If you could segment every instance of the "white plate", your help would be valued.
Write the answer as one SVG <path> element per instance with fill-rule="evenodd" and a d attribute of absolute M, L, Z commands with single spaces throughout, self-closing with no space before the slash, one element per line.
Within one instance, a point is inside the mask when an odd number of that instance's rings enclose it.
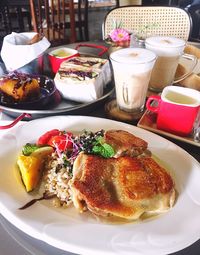
<path fill-rule="evenodd" d="M 15 226 L 31 236 L 46 242 L 51 245 L 64 250 L 76 253 L 89 255 L 108 254 L 125 254 L 123 255 L 146 254 L 160 255 L 171 253 L 183 249 L 198 240 L 200 236 L 200 191 L 199 187 L 200 173 L 200 166 L 198 162 L 182 149 L 169 141 L 145 130 L 126 124 L 114 121 L 98 118 L 75 116 L 57 116 L 32 121 L 13 130 L 4 135 L 0 140 L 0 213 Z M 148 141 L 150 150 L 163 161 L 166 166 L 172 171 L 175 181 L 177 190 L 179 195 L 176 203 L 172 210 L 158 217 L 142 221 L 137 223 L 121 224 L 111 224 L 99 222 L 88 213 L 80 214 L 73 208 L 69 209 L 57 209 L 52 207 L 49 201 L 42 201 L 24 210 L 17 209 L 32 199 L 32 195 L 26 193 L 14 166 L 17 154 L 26 142 L 34 142 L 42 133 L 53 128 L 66 129 L 73 131 L 81 131 L 84 129 L 90 130 L 109 129 L 113 128 L 127 130 Z"/>
<path fill-rule="evenodd" d="M 12 255 L 10 254 L 19 255 L 70 255 L 74 255 L 74 253 L 64 251 L 49 245 L 46 243 L 37 239 L 31 237 L 20 230 L 7 221 L 4 217 L 0 215 L 0 234 L 1 252 L 3 249 L 3 254 L 6 255 Z"/>

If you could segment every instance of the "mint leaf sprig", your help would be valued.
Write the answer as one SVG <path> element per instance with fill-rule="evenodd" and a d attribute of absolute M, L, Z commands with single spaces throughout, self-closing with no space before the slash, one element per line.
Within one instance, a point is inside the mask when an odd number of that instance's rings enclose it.
<path fill-rule="evenodd" d="M 92 149 L 92 153 L 96 154 L 94 155 L 99 155 L 105 158 L 110 158 L 114 156 L 115 154 L 115 152 L 112 146 L 106 143 L 105 142 L 103 138 L 104 137 L 99 136 L 96 140 Z"/>

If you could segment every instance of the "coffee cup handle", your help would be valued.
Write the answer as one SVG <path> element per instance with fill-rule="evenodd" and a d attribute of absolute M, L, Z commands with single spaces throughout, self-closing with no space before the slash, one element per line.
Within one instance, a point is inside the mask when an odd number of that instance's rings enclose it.
<path fill-rule="evenodd" d="M 174 84 L 179 82 L 185 79 L 186 78 L 192 73 L 198 62 L 198 60 L 196 56 L 190 54 L 186 54 L 186 53 L 182 55 L 182 57 L 188 60 L 190 60 L 194 63 L 193 64 L 188 72 L 177 78 L 173 81 Z"/>
<path fill-rule="evenodd" d="M 159 110 L 159 106 L 161 98 L 159 95 L 153 95 L 149 97 L 148 98 L 146 104 L 146 108 L 150 111 L 156 113 L 158 113 Z M 155 104 L 155 100 L 157 103 L 158 104 Z"/>

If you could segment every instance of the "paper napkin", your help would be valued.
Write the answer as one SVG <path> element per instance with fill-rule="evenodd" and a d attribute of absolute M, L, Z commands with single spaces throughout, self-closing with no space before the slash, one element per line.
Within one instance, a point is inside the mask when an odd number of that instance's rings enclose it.
<path fill-rule="evenodd" d="M 41 56 L 41 54 L 45 52 L 48 47 L 49 49 L 50 43 L 44 36 L 40 41 L 32 44 L 29 44 L 30 40 L 38 33 L 33 32 L 29 32 L 19 33 L 12 32 L 12 33 L 4 37 L 1 53 L 2 60 L 3 60 L 7 70 L 12 71 L 20 68 L 29 63 L 40 56 Z"/>

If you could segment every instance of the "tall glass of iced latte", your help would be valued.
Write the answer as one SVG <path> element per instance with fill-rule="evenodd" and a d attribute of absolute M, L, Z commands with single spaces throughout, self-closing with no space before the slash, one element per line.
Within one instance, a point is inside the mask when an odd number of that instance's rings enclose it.
<path fill-rule="evenodd" d="M 156 59 L 156 54 L 146 49 L 140 48 L 126 48 L 113 52 L 110 56 L 114 74 L 115 87 L 116 93 L 116 99 L 118 107 L 122 110 L 132 113 L 136 113 L 142 112 L 144 108 L 147 91 L 152 69 Z"/>
<path fill-rule="evenodd" d="M 186 44 L 184 40 L 172 37 L 162 36 L 156 36 L 154 37 L 150 37 L 146 39 L 145 44 L 146 48 L 152 51 L 157 55 L 157 59 L 153 69 L 149 85 L 149 89 L 156 92 L 160 92 L 167 86 L 172 84 L 174 80 L 175 75 L 179 60 L 183 53 Z"/>

